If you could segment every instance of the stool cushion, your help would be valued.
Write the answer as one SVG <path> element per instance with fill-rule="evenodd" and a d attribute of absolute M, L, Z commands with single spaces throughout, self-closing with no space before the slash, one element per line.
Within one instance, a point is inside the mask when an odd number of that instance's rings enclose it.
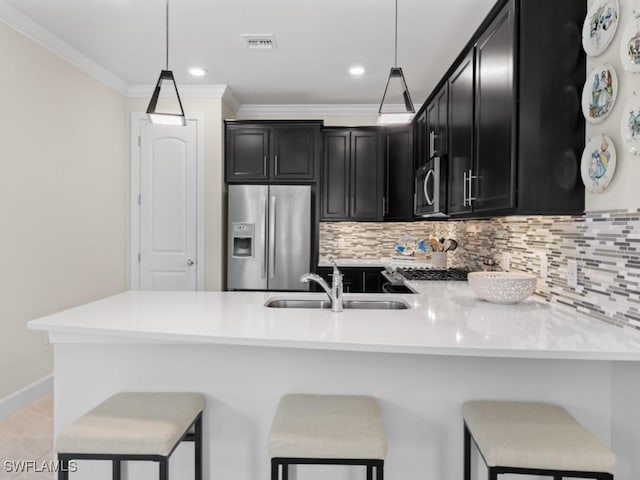
<path fill-rule="evenodd" d="M 62 432 L 57 438 L 56 449 L 58 453 L 111 454 L 131 454 L 168 456 L 188 428 L 205 406 L 205 397 L 198 393 L 189 393 L 125 392 L 112 396 L 84 415 Z"/>
<path fill-rule="evenodd" d="M 283 397 L 280 402 L 272 424 L 269 448 L 271 457 L 326 459 L 384 459 L 387 451 L 387 445 L 377 400 L 371 397 L 362 396 L 313 395 L 301 394 L 291 394 Z"/>
<path fill-rule="evenodd" d="M 562 407 L 545 403 L 497 401 L 470 401 L 463 404 L 463 417 L 487 465 L 494 466 L 537 469 L 612 473 L 615 465 L 615 457 L 612 451 L 601 442 Z"/>

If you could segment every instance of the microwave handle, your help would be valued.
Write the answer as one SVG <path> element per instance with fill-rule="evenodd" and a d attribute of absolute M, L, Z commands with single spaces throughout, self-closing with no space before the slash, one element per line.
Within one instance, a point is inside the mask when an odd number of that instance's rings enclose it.
<path fill-rule="evenodd" d="M 428 206 L 433 206 L 434 202 L 434 198 L 433 197 L 429 195 L 428 188 L 428 182 L 430 177 L 434 177 L 434 170 L 430 169 L 427 173 L 424 180 L 423 189 L 426 201 Z"/>

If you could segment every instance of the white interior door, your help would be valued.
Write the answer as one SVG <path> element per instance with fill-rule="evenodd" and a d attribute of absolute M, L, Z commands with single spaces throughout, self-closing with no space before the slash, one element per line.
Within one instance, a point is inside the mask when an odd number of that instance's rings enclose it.
<path fill-rule="evenodd" d="M 189 121 L 187 127 L 153 125 L 145 122 L 141 125 L 140 146 L 140 257 L 140 290 L 197 290 L 197 284 L 197 160 L 197 122 Z"/>

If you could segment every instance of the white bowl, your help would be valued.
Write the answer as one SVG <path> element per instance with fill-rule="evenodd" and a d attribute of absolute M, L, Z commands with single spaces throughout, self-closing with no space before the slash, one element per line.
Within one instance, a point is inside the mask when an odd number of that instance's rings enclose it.
<path fill-rule="evenodd" d="M 492 303 L 507 304 L 516 303 L 526 299 L 534 292 L 537 281 L 537 277 L 528 273 L 516 272 L 473 272 L 468 274 L 468 282 L 475 295 L 479 298 Z"/>

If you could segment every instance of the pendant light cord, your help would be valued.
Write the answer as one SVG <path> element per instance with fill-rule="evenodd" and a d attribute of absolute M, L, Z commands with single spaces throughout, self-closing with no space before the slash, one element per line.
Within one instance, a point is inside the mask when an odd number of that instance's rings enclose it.
<path fill-rule="evenodd" d="M 398 0 L 395 0 L 395 49 L 394 66 L 397 67 L 397 62 L 398 40 Z"/>
<path fill-rule="evenodd" d="M 166 70 L 169 70 L 168 66 L 169 62 L 169 0 L 166 0 Z M 397 0 L 396 0 L 396 4 L 397 4 Z"/>

